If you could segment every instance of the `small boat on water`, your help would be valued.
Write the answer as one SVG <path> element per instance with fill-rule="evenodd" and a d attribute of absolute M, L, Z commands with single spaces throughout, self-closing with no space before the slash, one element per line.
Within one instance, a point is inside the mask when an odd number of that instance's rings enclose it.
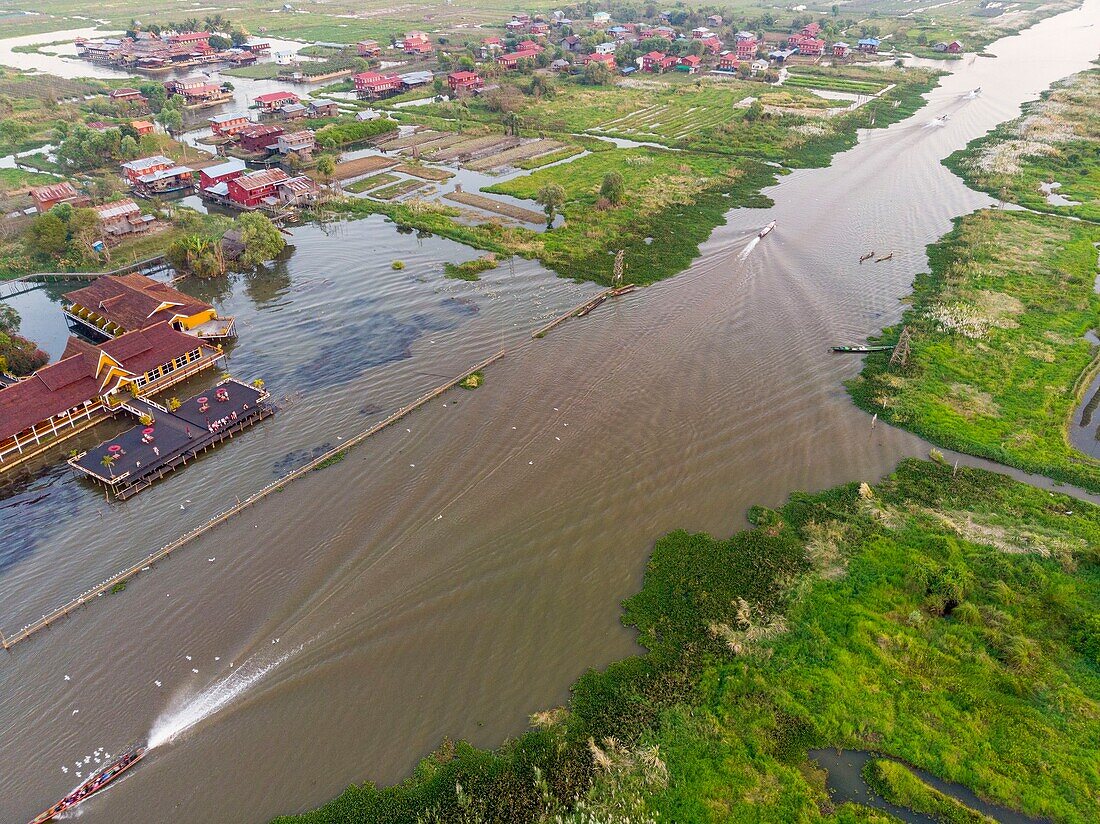
<path fill-rule="evenodd" d="M 98 770 L 80 785 L 59 801 L 31 821 L 30 824 L 39 824 L 54 820 L 57 816 L 74 807 L 95 793 L 103 789 L 118 778 L 127 770 L 143 758 L 147 751 L 146 743 L 128 747 L 108 764 Z"/>
<path fill-rule="evenodd" d="M 874 258 L 875 253 L 874 249 L 862 255 L 859 260 L 860 264 L 861 264 L 867 260 Z"/>
<path fill-rule="evenodd" d="M 891 351 L 895 347 L 892 345 L 839 345 L 831 347 L 831 351 L 835 353 L 854 353 L 861 354 L 884 351 Z"/>
<path fill-rule="evenodd" d="M 773 220 L 758 232 L 758 238 L 763 238 L 776 228 L 776 221 Z"/>
<path fill-rule="evenodd" d="M 882 262 L 887 261 L 892 259 L 894 253 L 891 251 L 890 253 L 884 256 L 876 258 L 874 262 Z"/>

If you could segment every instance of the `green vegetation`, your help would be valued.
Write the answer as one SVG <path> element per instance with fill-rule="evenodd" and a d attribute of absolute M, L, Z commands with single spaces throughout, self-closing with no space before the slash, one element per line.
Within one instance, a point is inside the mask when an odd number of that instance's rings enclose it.
<path fill-rule="evenodd" d="M 120 593 L 126 590 L 127 585 L 125 581 L 121 581 L 116 583 L 112 586 L 110 590 L 110 594 L 115 594 Z"/>
<path fill-rule="evenodd" d="M 54 183 L 59 181 L 56 177 L 42 173 L 29 171 L 18 168 L 0 168 L 0 193 L 6 193 Z"/>
<path fill-rule="evenodd" d="M 484 374 L 481 370 L 477 370 L 466 377 L 459 384 L 462 388 L 470 390 L 476 389 L 483 385 L 484 381 Z"/>
<path fill-rule="evenodd" d="M 32 342 L 18 334 L 21 319 L 17 310 L 8 304 L 0 303 L 0 372 L 18 376 L 27 375 L 49 362 L 49 356 Z"/>
<path fill-rule="evenodd" d="M 516 161 L 514 165 L 518 168 L 528 170 L 539 168 L 574 156 L 583 152 L 583 148 L 579 146 L 568 146 L 552 152 L 534 157 Z"/>
<path fill-rule="evenodd" d="M 1075 216 L 1100 222 L 1100 69 L 1093 69 L 1073 76 L 1057 84 L 1035 103 L 1025 104 L 1023 116 L 1000 126 L 989 134 L 972 142 L 964 149 L 952 154 L 944 163 L 973 187 L 1035 210 Z M 1042 185 L 1059 184 L 1053 193 L 1076 203 L 1059 205 L 1049 202 Z"/>
<path fill-rule="evenodd" d="M 495 255 L 490 254 L 459 264 L 444 263 L 445 277 L 470 281 L 476 281 L 480 279 L 480 273 L 497 268 L 498 263 Z"/>
<path fill-rule="evenodd" d="M 399 126 L 396 122 L 387 118 L 380 118 L 375 120 L 363 121 L 350 120 L 334 122 L 324 126 L 316 132 L 316 138 L 318 145 L 329 148 L 344 147 L 358 143 L 380 135 L 396 131 Z"/>
<path fill-rule="evenodd" d="M 563 188 L 566 202 L 560 208 L 566 223 L 539 236 L 539 258 L 561 275 L 610 283 L 613 261 L 608 252 L 625 248 L 625 281 L 644 284 L 677 274 L 698 254 L 698 247 L 733 206 L 766 206 L 770 202 L 757 192 L 775 180 L 774 168 L 718 155 L 644 148 L 616 149 L 581 156 L 569 163 L 537 171 L 493 186 L 486 190 L 534 200 L 545 186 L 555 184 Z M 622 178 L 625 194 L 621 207 L 601 203 L 600 189 L 607 174 L 616 173 Z M 650 246 L 661 249 L 661 255 L 653 255 Z"/>
<path fill-rule="evenodd" d="M 387 186 L 373 190 L 370 194 L 371 197 L 386 200 L 391 200 L 419 189 L 426 185 L 422 180 L 414 179 L 402 179 L 397 182 Z"/>
<path fill-rule="evenodd" d="M 243 251 L 236 261 L 237 265 L 245 269 L 254 269 L 276 259 L 286 247 L 286 240 L 281 232 L 265 214 L 258 212 L 244 212 L 235 219 L 233 228 L 238 234 Z"/>
<path fill-rule="evenodd" d="M 391 268 L 394 270 L 403 270 L 406 265 L 403 261 L 399 260 L 394 260 L 391 264 Z"/>
<path fill-rule="evenodd" d="M 832 807 L 819 772 L 806 761 L 808 747 L 873 748 L 968 786 L 989 799 L 1062 822 L 1090 822 L 1100 781 L 1094 753 L 1100 744 L 1100 508 L 982 471 L 908 460 L 875 488 L 854 483 L 817 494 L 796 494 L 780 510 L 753 509 L 752 528 L 725 540 L 677 531 L 657 541 L 640 593 L 624 602 L 625 622 L 637 628 L 646 653 L 585 674 L 574 684 L 570 706 L 533 715 L 531 730 L 492 753 L 450 741 L 421 763 L 412 777 L 394 788 L 357 785 L 315 812 L 278 819 L 280 824 L 333 822 L 550 821 L 886 821 L 891 819 L 856 806 Z"/>
<path fill-rule="evenodd" d="M 996 824 L 995 820 L 970 808 L 953 798 L 928 785 L 904 765 L 894 760 L 880 758 L 871 760 L 864 766 L 863 775 L 869 786 L 884 799 L 899 806 L 930 815 L 944 824 Z"/>
<path fill-rule="evenodd" d="M 938 444 L 1100 491 L 1100 463 L 1070 448 L 1065 427 L 1078 399 L 1082 376 L 1093 363 L 1092 347 L 1083 335 L 1097 325 L 1100 297 L 1094 292 L 1100 226 L 1030 213 L 984 210 L 959 219 L 954 230 L 929 248 L 931 271 L 916 278 L 912 305 L 901 320 L 913 332 L 911 355 L 905 368 L 889 368 L 890 352 L 868 355 L 862 374 L 848 385 L 859 406 Z M 894 341 L 901 327 L 883 331 L 883 341 Z"/>
<path fill-rule="evenodd" d="M 314 467 L 314 471 L 321 470 L 339 463 L 347 457 L 348 453 L 348 449 L 343 449 L 334 453 L 320 462 Z"/>
<path fill-rule="evenodd" d="M 355 193 L 361 193 L 388 184 L 401 180 L 400 176 L 387 173 L 379 173 L 343 186 L 344 191 Z"/>

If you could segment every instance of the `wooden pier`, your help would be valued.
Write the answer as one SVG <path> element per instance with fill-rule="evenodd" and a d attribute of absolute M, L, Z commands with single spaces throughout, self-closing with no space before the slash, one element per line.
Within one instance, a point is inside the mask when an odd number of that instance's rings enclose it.
<path fill-rule="evenodd" d="M 273 493 L 281 490 L 292 481 L 307 474 L 329 460 L 361 443 L 457 385 L 470 375 L 489 366 L 504 357 L 505 349 L 495 354 L 395 411 L 386 418 L 314 459 L 283 476 L 199 526 L 192 529 L 125 569 L 116 573 L 99 584 L 9 636 L 0 633 L 0 646 L 9 651 L 12 647 L 69 615 L 84 605 L 164 558 Z"/>

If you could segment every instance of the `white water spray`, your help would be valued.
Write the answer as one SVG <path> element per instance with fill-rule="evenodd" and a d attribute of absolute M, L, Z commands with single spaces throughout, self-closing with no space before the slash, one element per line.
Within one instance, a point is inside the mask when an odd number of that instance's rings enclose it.
<path fill-rule="evenodd" d="M 186 731 L 225 707 L 251 687 L 258 683 L 274 669 L 300 650 L 300 646 L 274 660 L 265 662 L 255 662 L 247 661 L 224 678 L 194 697 L 182 701 L 162 714 L 153 724 L 148 737 L 148 749 L 150 750 L 172 741 Z"/>
<path fill-rule="evenodd" d="M 748 257 L 760 242 L 761 238 L 757 236 L 750 241 L 738 256 L 738 261 L 745 261 Z"/>

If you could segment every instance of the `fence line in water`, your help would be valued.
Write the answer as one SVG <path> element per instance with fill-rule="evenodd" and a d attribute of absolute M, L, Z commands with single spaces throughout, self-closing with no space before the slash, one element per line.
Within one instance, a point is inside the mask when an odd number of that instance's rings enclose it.
<path fill-rule="evenodd" d="M 443 384 L 438 386 L 397 410 L 381 421 L 283 476 L 202 524 L 188 531 L 131 566 L 111 576 L 100 584 L 47 614 L 10 636 L 0 635 L 0 645 L 6 650 L 64 617 L 115 586 L 142 571 L 262 499 L 315 469 L 323 463 L 356 446 L 455 386 L 475 372 L 485 368 L 503 357 L 506 353 L 503 349 Z"/>

